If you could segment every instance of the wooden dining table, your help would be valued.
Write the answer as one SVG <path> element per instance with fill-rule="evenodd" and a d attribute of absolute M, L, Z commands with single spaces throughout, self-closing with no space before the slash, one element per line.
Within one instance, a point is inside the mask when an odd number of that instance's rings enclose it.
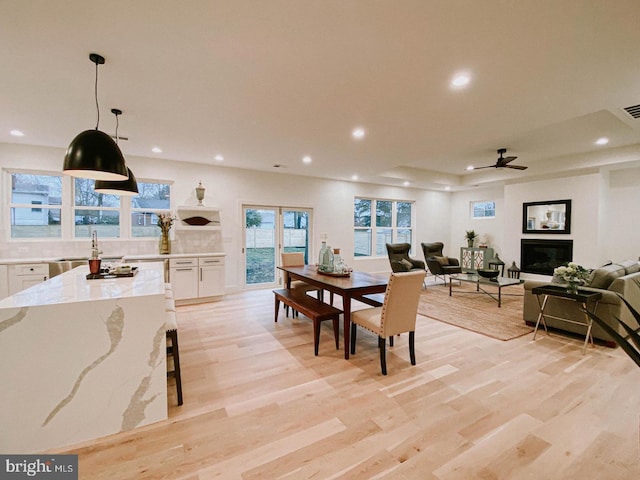
<path fill-rule="evenodd" d="M 349 276 L 336 276 L 320 273 L 315 266 L 307 265 L 304 266 L 280 266 L 279 269 L 288 273 L 287 288 L 290 288 L 291 281 L 296 279 L 338 295 L 342 297 L 343 307 L 344 353 L 345 360 L 349 358 L 351 311 L 351 301 L 354 299 L 373 306 L 379 306 L 382 302 L 366 296 L 385 292 L 389 279 L 389 275 L 356 271 L 350 272 Z"/>

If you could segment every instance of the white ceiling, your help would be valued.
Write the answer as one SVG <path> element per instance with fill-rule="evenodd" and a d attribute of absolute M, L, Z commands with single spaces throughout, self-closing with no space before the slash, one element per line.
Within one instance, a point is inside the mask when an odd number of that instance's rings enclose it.
<path fill-rule="evenodd" d="M 399 186 L 406 180 L 416 187 L 461 189 L 471 186 L 534 179 L 607 164 L 640 160 L 640 120 L 634 120 L 621 109 L 640 103 L 640 0 L 541 0 L 210 0 L 168 1 L 5 0 L 0 3 L 0 142 L 65 147 L 78 132 L 95 127 L 94 65 L 87 56 L 93 51 L 106 57 L 106 64 L 99 67 L 100 129 L 113 134 L 116 124 L 110 108 L 122 109 L 119 134 L 130 139 L 120 142 L 125 155 L 155 157 L 267 171 L 282 163 L 282 172 L 341 179 L 357 174 L 361 181 Z M 489 169 L 466 173 L 467 165 L 493 165 L 502 146 L 529 170 Z M 467 89 L 451 90 L 448 83 L 458 71 L 470 71 L 473 80 Z M 350 132 L 356 125 L 365 127 L 368 135 L 361 141 L 352 140 Z M 601 135 L 611 138 L 606 148 L 593 145 Z M 9 135 L 11 129 L 21 129 L 27 136 L 18 139 Z M 311 165 L 302 164 L 304 154 L 313 157 Z M 222 164 L 212 159 L 217 153 L 225 156 Z M 164 150 L 161 154 L 150 153 L 156 144 Z"/>

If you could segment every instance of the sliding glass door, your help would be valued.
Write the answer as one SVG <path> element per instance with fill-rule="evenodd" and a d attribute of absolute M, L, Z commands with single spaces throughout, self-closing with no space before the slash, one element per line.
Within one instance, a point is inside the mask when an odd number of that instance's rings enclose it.
<path fill-rule="evenodd" d="M 280 252 L 303 252 L 305 259 L 305 263 L 315 263 L 309 258 L 310 252 L 310 239 L 311 209 L 264 206 L 243 206 L 244 224 L 244 242 L 245 286 L 250 287 L 266 287 L 278 285 L 281 281 L 277 268 L 280 263 Z"/>

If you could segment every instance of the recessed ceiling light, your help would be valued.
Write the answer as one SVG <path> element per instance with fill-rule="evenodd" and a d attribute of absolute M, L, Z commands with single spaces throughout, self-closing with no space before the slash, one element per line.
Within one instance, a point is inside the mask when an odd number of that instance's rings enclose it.
<path fill-rule="evenodd" d="M 219 155 L 215 155 L 214 160 L 215 160 L 219 162 L 220 162 L 224 161 L 224 157 L 222 155 L 218 154 Z"/>
<path fill-rule="evenodd" d="M 361 139 L 365 137 L 365 129 L 361 127 L 357 127 L 353 129 L 352 134 L 353 138 L 356 139 Z"/>
<path fill-rule="evenodd" d="M 353 175 L 352 175 L 351 179 L 355 181 L 357 181 L 359 177 L 357 177 L 359 176 L 355 174 Z"/>
<path fill-rule="evenodd" d="M 605 145 L 609 143 L 609 139 L 606 137 L 601 137 L 594 143 L 597 145 Z"/>
<path fill-rule="evenodd" d="M 309 156 L 304 156 L 302 159 L 302 160 L 305 164 L 309 164 L 312 163 L 312 158 Z"/>
<path fill-rule="evenodd" d="M 466 170 L 469 171 L 474 170 L 474 166 L 470 165 L 466 167 Z"/>
<path fill-rule="evenodd" d="M 162 149 L 158 147 L 153 147 L 152 150 L 153 153 L 162 153 Z"/>
<path fill-rule="evenodd" d="M 462 72 L 455 74 L 450 83 L 450 87 L 454 89 L 460 89 L 468 86 L 471 80 L 471 76 L 465 72 Z"/>
<path fill-rule="evenodd" d="M 16 129 L 15 129 L 10 131 L 10 135 L 17 137 L 22 137 L 26 135 L 21 131 Z"/>
<path fill-rule="evenodd" d="M 410 184 L 410 182 L 408 181 L 404 181 L 403 184 L 405 186 L 409 186 Z"/>

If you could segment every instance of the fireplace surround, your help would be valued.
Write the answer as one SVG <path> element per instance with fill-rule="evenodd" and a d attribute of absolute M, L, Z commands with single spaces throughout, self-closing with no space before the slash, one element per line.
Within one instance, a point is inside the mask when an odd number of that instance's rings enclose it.
<path fill-rule="evenodd" d="M 557 240 L 535 239 L 521 239 L 521 271 L 527 273 L 546 275 L 553 275 L 553 270 L 557 267 L 572 261 L 573 245 L 573 240 Z"/>

